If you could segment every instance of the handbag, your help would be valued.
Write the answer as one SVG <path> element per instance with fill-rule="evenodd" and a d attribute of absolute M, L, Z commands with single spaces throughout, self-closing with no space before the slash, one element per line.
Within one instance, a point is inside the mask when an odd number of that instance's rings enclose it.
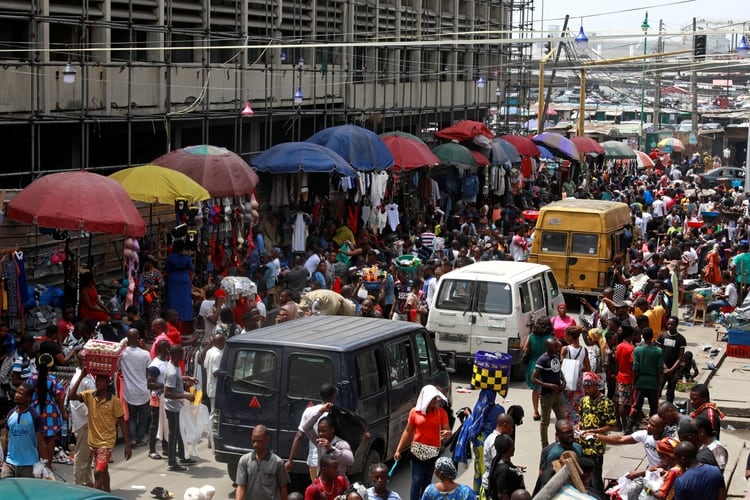
<path fill-rule="evenodd" d="M 413 441 L 410 447 L 411 454 L 416 458 L 422 461 L 426 461 L 436 457 L 440 454 L 440 447 L 436 447 Z"/>
<path fill-rule="evenodd" d="M 577 391 L 577 384 L 581 368 L 581 362 L 577 359 L 566 358 L 562 360 L 561 370 L 565 380 L 565 390 L 570 391 Z"/>

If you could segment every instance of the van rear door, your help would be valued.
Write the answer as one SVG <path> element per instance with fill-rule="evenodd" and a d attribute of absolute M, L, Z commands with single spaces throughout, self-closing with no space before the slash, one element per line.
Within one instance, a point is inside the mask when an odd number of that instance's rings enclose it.
<path fill-rule="evenodd" d="M 600 235 L 596 233 L 571 232 L 570 235 L 570 248 L 568 260 L 567 277 L 566 283 L 568 288 L 584 290 L 595 290 L 603 287 L 603 278 L 600 286 L 599 265 L 600 255 L 599 253 Z M 605 262 L 607 262 L 605 253 Z"/>
<path fill-rule="evenodd" d="M 514 302 L 513 297 L 513 288 L 510 284 L 502 282 L 477 280 L 475 284 L 475 320 L 471 330 L 471 352 L 482 350 L 494 352 L 508 352 L 508 337 L 517 335 L 516 322 L 513 317 Z"/>
<path fill-rule="evenodd" d="M 471 329 L 476 315 L 473 311 L 474 290 L 475 284 L 474 277 L 469 275 L 461 275 L 461 278 L 441 278 L 434 302 L 429 314 L 427 328 L 435 334 L 435 341 L 439 351 L 467 354 L 471 352 L 470 339 Z"/>
<path fill-rule="evenodd" d="M 551 231 L 546 229 L 541 231 L 541 235 L 536 236 L 541 238 L 539 249 L 539 255 L 544 254 L 543 263 L 549 266 L 559 281 L 563 282 L 563 287 L 567 287 L 569 282 L 568 271 L 568 258 L 567 254 L 569 234 L 564 231 Z M 537 260 L 541 262 L 542 258 Z"/>

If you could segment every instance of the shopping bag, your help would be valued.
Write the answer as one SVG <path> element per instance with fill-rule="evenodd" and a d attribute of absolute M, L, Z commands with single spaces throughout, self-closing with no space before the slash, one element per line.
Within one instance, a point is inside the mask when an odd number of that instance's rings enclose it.
<path fill-rule="evenodd" d="M 577 391 L 577 384 L 581 368 L 581 361 L 575 359 L 566 358 L 562 360 L 561 370 L 564 377 L 566 386 L 564 390 L 571 391 Z"/>

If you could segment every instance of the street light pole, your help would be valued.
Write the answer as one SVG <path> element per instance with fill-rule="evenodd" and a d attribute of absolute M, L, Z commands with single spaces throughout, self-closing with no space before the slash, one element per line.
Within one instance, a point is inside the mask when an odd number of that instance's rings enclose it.
<path fill-rule="evenodd" d="M 645 118 L 644 108 L 645 98 L 645 84 L 646 62 L 645 56 L 647 55 L 647 35 L 649 27 L 648 20 L 648 13 L 647 11 L 644 20 L 641 26 L 641 28 L 644 34 L 644 44 L 643 52 L 644 58 L 642 62 L 642 71 L 641 94 L 641 103 L 640 126 L 640 130 L 638 144 L 640 150 L 644 139 L 643 138 L 644 129 L 643 129 Z"/>

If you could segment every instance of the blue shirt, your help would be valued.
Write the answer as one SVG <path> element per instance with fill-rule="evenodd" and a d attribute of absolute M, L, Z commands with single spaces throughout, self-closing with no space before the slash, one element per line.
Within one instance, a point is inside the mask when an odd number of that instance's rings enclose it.
<path fill-rule="evenodd" d="M 39 461 L 37 433 L 43 432 L 42 422 L 42 418 L 34 408 L 30 407 L 28 410 L 20 414 L 14 409 L 9 413 L 6 426 L 8 430 L 8 448 L 6 458 L 6 462 L 17 467 L 26 466 L 32 466 Z"/>
<path fill-rule="evenodd" d="M 686 470 L 681 476 L 676 479 L 674 484 L 675 500 L 702 498 L 717 498 L 718 492 L 725 487 L 723 475 L 718 467 L 712 465 L 700 464 Z"/>

